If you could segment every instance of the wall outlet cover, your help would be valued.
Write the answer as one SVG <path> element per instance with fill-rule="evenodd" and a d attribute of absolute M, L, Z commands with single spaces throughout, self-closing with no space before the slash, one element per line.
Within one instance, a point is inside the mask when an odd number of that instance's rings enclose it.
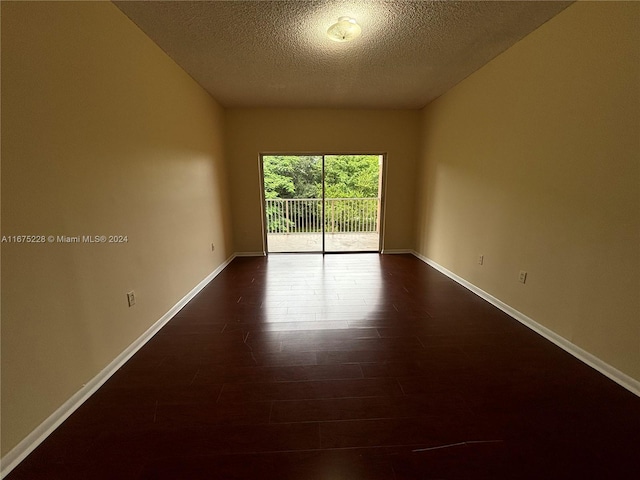
<path fill-rule="evenodd" d="M 130 307 L 134 306 L 136 302 L 135 295 L 134 291 L 131 291 L 127 293 L 127 299 L 129 308 Z"/>

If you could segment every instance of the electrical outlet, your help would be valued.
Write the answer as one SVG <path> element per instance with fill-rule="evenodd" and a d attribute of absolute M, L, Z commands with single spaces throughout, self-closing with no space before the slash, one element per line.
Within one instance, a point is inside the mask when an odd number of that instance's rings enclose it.
<path fill-rule="evenodd" d="M 479 265 L 483 265 L 484 257 L 483 255 L 479 255 L 478 258 L 478 263 Z"/>
<path fill-rule="evenodd" d="M 127 293 L 127 299 L 129 308 L 130 307 L 134 306 L 136 303 L 135 295 L 134 291 L 131 291 Z"/>
<path fill-rule="evenodd" d="M 520 271 L 519 276 L 519 281 L 524 284 L 525 282 L 526 284 L 527 272 L 525 271 Z"/>
<path fill-rule="evenodd" d="M 215 247 L 214 243 L 211 243 L 211 251 L 215 251 Z"/>

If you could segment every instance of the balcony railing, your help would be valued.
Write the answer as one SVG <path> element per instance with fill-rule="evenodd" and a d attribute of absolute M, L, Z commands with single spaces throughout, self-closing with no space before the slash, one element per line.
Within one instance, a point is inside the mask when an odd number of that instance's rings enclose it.
<path fill-rule="evenodd" d="M 378 232 L 380 220 L 380 198 L 327 198 L 325 202 L 325 233 L 347 233 Z M 322 232 L 322 199 L 266 199 L 267 233 L 311 233 Z"/>

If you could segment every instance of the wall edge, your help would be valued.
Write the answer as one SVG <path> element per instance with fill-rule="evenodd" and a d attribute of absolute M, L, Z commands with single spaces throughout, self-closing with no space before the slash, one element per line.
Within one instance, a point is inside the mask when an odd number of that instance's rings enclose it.
<path fill-rule="evenodd" d="M 552 330 L 540 324 L 531 318 L 493 296 L 429 258 L 415 251 L 411 251 L 413 255 L 428 265 L 432 267 L 504 312 L 513 318 L 561 348 L 576 358 L 599 372 L 626 389 L 640 397 L 640 381 L 628 375 L 566 339 Z"/>
<path fill-rule="evenodd" d="M 201 281 L 189 292 L 172 307 L 156 322 L 122 352 L 100 372 L 83 386 L 3 457 L 0 460 L 0 478 L 4 478 L 23 460 L 34 450 L 56 429 L 87 400 L 167 323 L 192 299 L 209 283 L 227 267 L 238 254 L 234 253 Z"/>

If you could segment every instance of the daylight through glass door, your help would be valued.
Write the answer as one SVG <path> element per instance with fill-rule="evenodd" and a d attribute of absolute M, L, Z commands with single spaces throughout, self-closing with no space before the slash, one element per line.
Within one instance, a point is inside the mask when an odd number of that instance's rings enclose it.
<path fill-rule="evenodd" d="M 380 247 L 382 164 L 383 155 L 320 155 L 312 156 L 290 155 L 263 155 L 262 159 L 265 223 L 267 251 L 271 253 L 296 252 L 364 252 L 379 251 Z"/>

